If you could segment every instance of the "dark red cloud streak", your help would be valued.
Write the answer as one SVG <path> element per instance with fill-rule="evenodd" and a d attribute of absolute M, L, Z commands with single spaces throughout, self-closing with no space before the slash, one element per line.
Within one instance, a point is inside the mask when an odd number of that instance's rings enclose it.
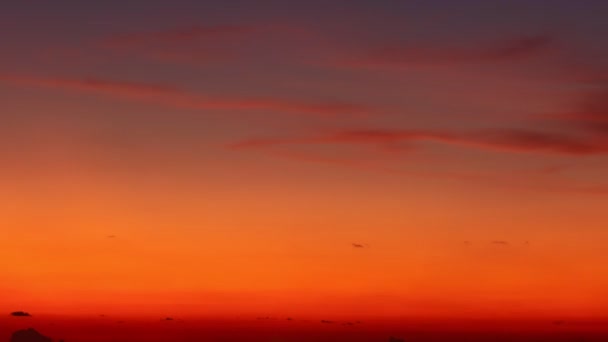
<path fill-rule="evenodd" d="M 298 113 L 322 116 L 361 114 L 373 111 L 372 107 L 346 102 L 311 102 L 295 101 L 269 97 L 254 97 L 250 98 L 232 97 L 213 97 L 195 93 L 174 87 L 144 83 L 129 82 L 97 79 L 93 78 L 83 79 L 45 78 L 22 76 L 0 76 L 0 81 L 16 85 L 34 87 L 65 90 L 75 92 L 82 92 L 95 94 L 147 103 L 158 104 L 178 108 L 200 110 L 266 110 L 276 112 Z"/>
<path fill-rule="evenodd" d="M 373 66 L 396 67 L 431 66 L 451 66 L 467 64 L 495 63 L 509 61 L 517 61 L 542 55 L 555 50 L 555 40 L 553 36 L 547 35 L 532 35 L 513 38 L 504 41 L 491 43 L 480 47 L 452 47 L 422 46 L 414 44 L 403 44 L 388 46 L 368 51 L 357 57 L 347 59 L 340 62 L 345 66 Z"/>
<path fill-rule="evenodd" d="M 371 145 L 383 148 L 391 148 L 396 144 L 400 144 L 420 142 L 436 142 L 445 144 L 467 146 L 481 149 L 514 152 L 540 152 L 575 155 L 599 154 L 608 152 L 608 142 L 597 141 L 568 135 L 515 129 L 492 129 L 488 130 L 465 133 L 457 133 L 434 131 L 395 130 L 357 130 L 343 131 L 306 138 L 268 139 L 246 140 L 235 143 L 229 146 L 236 149 L 248 148 L 266 148 L 280 145 L 327 144 L 342 144 Z"/>
<path fill-rule="evenodd" d="M 583 99 L 578 109 L 562 114 L 552 116 L 552 118 L 562 121 L 566 124 L 583 129 L 592 134 L 600 136 L 604 139 L 608 139 L 608 87 L 603 86 L 587 92 L 583 95 Z"/>
<path fill-rule="evenodd" d="M 297 40 L 303 45 L 299 46 L 303 53 L 315 60 L 320 54 L 336 61 L 334 66 L 361 67 L 370 66 L 405 67 L 452 66 L 471 64 L 479 64 L 517 61 L 558 51 L 555 36 L 547 34 L 533 34 L 486 42 L 480 42 L 476 45 L 445 45 L 410 43 L 392 44 L 388 42 L 379 42 L 380 48 L 361 46 L 354 48 L 360 52 L 347 51 L 337 48 L 343 44 L 330 32 L 323 32 L 289 24 L 263 23 L 255 24 L 221 25 L 195 25 L 158 30 L 118 33 L 103 38 L 97 43 L 98 47 L 115 51 L 127 52 L 154 59 L 174 62 L 197 63 L 212 61 L 225 61 L 239 59 L 242 54 L 237 53 L 242 47 L 243 43 L 254 41 L 258 44 L 268 43 L 275 47 L 278 38 L 285 42 Z M 270 49 L 273 55 L 278 52 Z"/>

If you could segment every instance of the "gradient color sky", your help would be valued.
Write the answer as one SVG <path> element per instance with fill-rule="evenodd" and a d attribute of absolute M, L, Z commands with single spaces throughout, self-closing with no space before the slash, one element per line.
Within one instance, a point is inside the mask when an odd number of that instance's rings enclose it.
<path fill-rule="evenodd" d="M 607 205 L 608 201 L 608 1 L 144 1 L 31 1 L 5 3 L 0 14 L 0 189 L 0 308 L 48 314 L 91 314 L 212 316 L 282 314 L 316 317 L 607 317 L 608 313 Z"/>

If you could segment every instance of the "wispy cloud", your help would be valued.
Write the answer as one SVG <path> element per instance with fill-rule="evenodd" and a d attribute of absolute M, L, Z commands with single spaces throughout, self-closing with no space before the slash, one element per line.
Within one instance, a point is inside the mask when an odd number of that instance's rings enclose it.
<path fill-rule="evenodd" d="M 582 96 L 582 101 L 574 110 L 563 114 L 553 115 L 554 119 L 560 120 L 572 127 L 586 130 L 590 134 L 598 135 L 608 140 L 608 85 L 602 84 L 596 84 L 594 88 L 585 92 Z"/>
<path fill-rule="evenodd" d="M 204 64 L 210 62 L 222 62 L 246 55 L 251 58 L 251 54 L 241 52 L 249 46 L 256 46 L 262 44 L 276 44 L 276 37 L 284 41 L 292 41 L 296 39 L 308 37 L 310 33 L 308 30 L 286 24 L 270 23 L 257 23 L 255 24 L 207 25 L 194 25 L 146 31 L 117 33 L 106 37 L 97 42 L 96 46 L 105 50 L 166 62 L 193 64 Z"/>
<path fill-rule="evenodd" d="M 385 149 L 386 148 L 394 149 L 394 144 L 401 144 L 423 142 L 434 142 L 482 149 L 524 153 L 550 153 L 576 155 L 608 153 L 608 142 L 597 141 L 572 135 L 517 129 L 504 129 L 500 128 L 461 133 L 437 131 L 413 130 L 391 130 L 387 129 L 369 130 L 347 130 L 305 138 L 267 139 L 257 139 L 240 141 L 231 145 L 232 148 L 260 148 L 284 145 L 291 145 L 314 144 L 318 145 L 333 144 L 343 144 L 370 145 Z"/>
<path fill-rule="evenodd" d="M 502 246 L 508 246 L 510 245 L 509 242 L 502 240 L 495 240 L 491 242 L 492 244 Z"/>
<path fill-rule="evenodd" d="M 95 94 L 147 103 L 157 104 L 177 108 L 200 110 L 263 110 L 276 112 L 309 114 L 323 116 L 346 115 L 366 113 L 372 111 L 372 107 L 348 102 L 312 102 L 289 100 L 272 97 L 255 97 L 247 98 L 226 96 L 222 97 L 209 96 L 188 91 L 175 87 L 145 83 L 130 82 L 89 78 L 82 79 L 48 78 L 8 75 L 0 76 L 0 81 L 16 85 L 37 87 Z"/>
<path fill-rule="evenodd" d="M 493 63 L 526 59 L 549 51 L 555 46 L 555 40 L 553 36 L 544 34 L 516 37 L 502 41 L 487 43 L 483 46 L 447 46 L 411 44 L 398 44 L 370 50 L 358 56 L 343 59 L 342 64 L 349 66 L 374 66 L 397 67 L 432 66 L 449 66 L 466 64 Z"/>
<path fill-rule="evenodd" d="M 245 37 L 262 30 L 260 26 L 242 25 L 224 25 L 208 26 L 196 25 L 194 26 L 172 28 L 164 30 L 145 31 L 115 34 L 105 38 L 101 42 L 102 46 L 117 48 L 138 47 L 147 45 L 166 44 L 171 44 L 189 42 L 206 39 L 214 39 L 219 38 L 223 39 L 230 38 Z"/>

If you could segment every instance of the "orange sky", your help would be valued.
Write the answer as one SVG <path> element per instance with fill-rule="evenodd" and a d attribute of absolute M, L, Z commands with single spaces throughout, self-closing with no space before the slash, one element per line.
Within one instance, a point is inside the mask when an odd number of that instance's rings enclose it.
<path fill-rule="evenodd" d="M 165 13 L 157 0 L 139 16 L 135 7 L 112 12 L 117 3 L 76 6 L 61 3 L 51 12 L 16 4 L 0 15 L 2 48 L 0 59 L 0 228 L 0 309 L 56 314 L 91 314 L 160 315 L 171 313 L 194 316 L 287 314 L 362 317 L 608 317 L 607 195 L 608 109 L 606 25 L 599 14 L 606 4 L 590 1 L 587 7 L 563 1 L 548 10 L 522 2 L 504 3 L 493 11 L 475 0 L 460 4 L 461 16 L 451 15 L 451 3 L 440 6 L 398 4 L 387 0 L 373 6 L 356 1 L 346 9 L 331 5 L 320 12 L 314 3 L 296 2 L 297 11 L 278 5 L 254 9 L 244 2 L 230 15 L 219 3 L 186 1 Z"/>

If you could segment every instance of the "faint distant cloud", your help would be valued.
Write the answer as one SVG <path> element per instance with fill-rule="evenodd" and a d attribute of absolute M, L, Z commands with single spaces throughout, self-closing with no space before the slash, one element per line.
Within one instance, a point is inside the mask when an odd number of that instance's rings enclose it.
<path fill-rule="evenodd" d="M 16 312 L 12 312 L 10 315 L 14 317 L 31 317 L 31 314 L 27 312 L 21 311 L 14 311 Z"/>
<path fill-rule="evenodd" d="M 595 87 L 590 90 L 582 92 L 580 102 L 576 103 L 573 108 L 564 113 L 549 116 L 550 119 L 557 120 L 574 129 L 582 130 L 600 139 L 604 139 L 608 137 L 608 81 L 602 82 L 594 83 Z"/>
<path fill-rule="evenodd" d="M 358 56 L 341 61 L 343 65 L 348 66 L 417 67 L 435 67 L 485 63 L 494 63 L 508 61 L 515 61 L 532 57 L 548 52 L 554 47 L 555 39 L 552 35 L 543 34 L 515 37 L 506 40 L 465 46 L 457 46 L 446 44 L 442 46 L 427 44 L 397 44 L 371 50 Z"/>
<path fill-rule="evenodd" d="M 328 320 L 321 320 L 320 322 L 324 324 L 332 324 L 336 322 L 329 320 Z"/>
<path fill-rule="evenodd" d="M 97 47 L 117 53 L 165 62 L 195 65 L 238 59 L 250 54 L 241 53 L 248 48 L 262 44 L 267 44 L 270 48 L 258 50 L 257 53 L 271 50 L 273 55 L 280 51 L 284 52 L 288 49 L 271 49 L 277 44 L 275 39 L 279 38 L 283 42 L 292 42 L 299 38 L 307 38 L 310 34 L 309 30 L 287 24 L 269 23 L 256 23 L 254 24 L 219 25 L 194 25 L 135 32 L 123 32 L 108 36 L 96 43 Z"/>
<path fill-rule="evenodd" d="M 502 240 L 495 240 L 490 242 L 495 245 L 508 246 L 510 245 L 510 243 L 506 241 Z"/>
<path fill-rule="evenodd" d="M 207 39 L 225 39 L 245 37 L 261 30 L 261 27 L 249 25 L 206 25 L 192 25 L 194 26 L 170 28 L 164 30 L 146 31 L 114 34 L 102 40 L 101 45 L 115 48 L 138 47 L 147 45 L 170 44 L 176 44 Z"/>
<path fill-rule="evenodd" d="M 330 144 L 376 146 L 380 149 L 387 149 L 394 150 L 394 146 L 400 144 L 412 144 L 426 142 L 433 142 L 472 148 L 517 153 L 545 153 L 573 155 L 608 154 L 608 141 L 592 140 L 572 135 L 523 129 L 496 128 L 469 132 L 452 132 L 448 131 L 376 129 L 347 130 L 331 132 L 324 132 L 313 136 L 298 138 L 270 138 L 245 140 L 233 143 L 229 146 L 236 149 L 255 148 L 266 148 L 278 146 L 311 145 L 321 146 Z"/>
<path fill-rule="evenodd" d="M 352 245 L 351 243 L 352 247 L 357 248 L 365 248 L 366 246 L 362 244 L 356 243 L 352 243 Z"/>
<path fill-rule="evenodd" d="M 267 97 L 243 97 L 229 96 L 219 97 L 196 93 L 171 86 L 147 83 L 89 78 L 80 79 L 35 77 L 19 75 L 0 75 L 0 82 L 22 86 L 58 89 L 66 91 L 87 93 L 109 97 L 159 105 L 176 108 L 195 110 L 233 110 L 246 111 L 261 110 L 284 113 L 298 113 L 321 116 L 352 115 L 367 113 L 374 110 L 370 107 L 365 105 L 347 102 L 335 101 L 304 101 L 283 99 L 271 96 Z"/>

